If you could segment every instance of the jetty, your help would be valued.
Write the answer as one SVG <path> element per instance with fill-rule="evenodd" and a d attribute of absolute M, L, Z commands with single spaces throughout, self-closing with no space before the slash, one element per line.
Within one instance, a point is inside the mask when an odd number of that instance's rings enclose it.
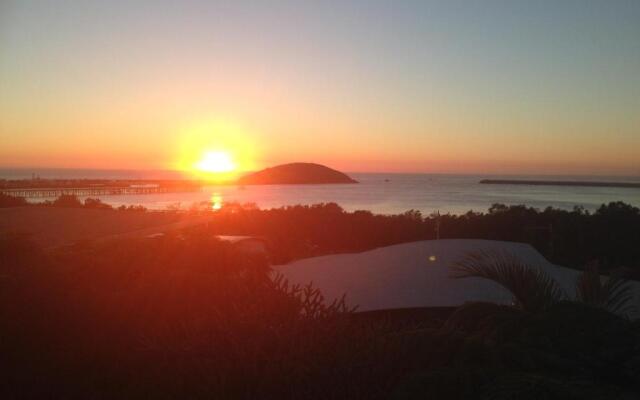
<path fill-rule="evenodd" d="M 0 182 L 0 193 L 12 196 L 28 198 L 53 198 L 65 195 L 72 195 L 81 197 L 92 196 L 127 195 L 156 194 L 162 193 L 195 192 L 200 191 L 202 186 L 200 182 L 192 181 L 162 181 L 146 180 L 142 181 L 120 180 L 37 180 L 17 180 Z"/>
<path fill-rule="evenodd" d="M 517 185 L 562 186 L 587 187 L 631 188 L 640 188 L 640 182 L 614 182 L 592 181 L 567 181 L 545 180 L 517 180 L 495 179 L 485 179 L 478 182 L 481 184 Z"/>

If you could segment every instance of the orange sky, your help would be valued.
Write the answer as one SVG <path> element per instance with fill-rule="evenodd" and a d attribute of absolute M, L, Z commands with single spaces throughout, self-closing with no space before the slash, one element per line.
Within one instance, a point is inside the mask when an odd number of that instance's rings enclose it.
<path fill-rule="evenodd" d="M 345 171 L 611 174 L 640 175 L 640 59 L 638 7 L 611 9 L 559 7 L 552 14 L 534 5 L 490 6 L 485 10 L 439 4 L 427 7 L 420 3 L 404 7 L 376 3 L 365 10 L 354 4 L 269 8 L 228 5 L 147 3 L 126 6 L 92 2 L 31 6 L 9 1 L 0 8 L 0 167 L 38 167 L 166 169 L 189 168 L 208 151 L 228 151 L 241 169 L 249 170 L 291 161 L 317 161 Z"/>

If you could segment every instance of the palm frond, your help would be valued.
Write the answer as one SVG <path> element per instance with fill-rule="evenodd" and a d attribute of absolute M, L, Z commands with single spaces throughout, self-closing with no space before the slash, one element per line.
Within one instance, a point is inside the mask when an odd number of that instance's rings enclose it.
<path fill-rule="evenodd" d="M 512 293 L 515 306 L 525 311 L 532 312 L 540 312 L 565 299 L 567 295 L 551 277 L 538 267 L 524 263 L 512 254 L 504 251 L 479 251 L 470 253 L 462 260 L 454 264 L 452 274 L 453 278 L 477 277 L 491 280 L 501 285 Z"/>
<path fill-rule="evenodd" d="M 584 271 L 578 278 L 576 285 L 576 300 L 593 306 L 602 308 L 614 313 L 622 315 L 629 315 L 635 311 L 635 307 L 633 303 L 634 296 L 633 289 L 629 281 L 619 276 L 613 275 L 603 280 L 600 275 L 597 264 L 594 263 L 587 266 Z"/>

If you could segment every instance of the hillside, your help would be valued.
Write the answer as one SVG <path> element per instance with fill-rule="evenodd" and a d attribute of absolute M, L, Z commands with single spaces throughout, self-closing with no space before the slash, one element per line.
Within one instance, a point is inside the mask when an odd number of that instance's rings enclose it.
<path fill-rule="evenodd" d="M 311 163 L 290 163 L 269 168 L 246 175 L 238 179 L 237 183 L 243 185 L 293 184 L 331 184 L 358 183 L 347 175 L 343 173 L 322 165 Z"/>

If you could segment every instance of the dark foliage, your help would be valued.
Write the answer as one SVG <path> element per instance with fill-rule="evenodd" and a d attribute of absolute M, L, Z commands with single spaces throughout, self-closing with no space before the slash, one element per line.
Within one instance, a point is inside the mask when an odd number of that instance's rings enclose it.
<path fill-rule="evenodd" d="M 148 210 L 143 206 L 141 205 L 133 205 L 125 206 L 127 205 L 122 205 L 117 208 L 118 211 L 134 211 L 143 212 Z"/>
<path fill-rule="evenodd" d="M 453 278 L 478 277 L 489 279 L 499 284 L 511 292 L 514 297 L 514 305 L 521 310 L 529 312 L 538 312 L 543 311 L 562 300 L 567 296 L 554 280 L 542 270 L 534 266 L 524 264 L 516 257 L 506 252 L 478 252 L 470 254 L 453 266 Z"/>
<path fill-rule="evenodd" d="M 83 206 L 83 203 L 74 195 L 61 195 L 50 204 L 56 207 L 61 207 L 78 208 Z"/>
<path fill-rule="evenodd" d="M 613 202 L 599 207 L 593 214 L 577 206 L 572 211 L 550 208 L 541 210 L 521 205 L 507 206 L 495 203 L 486 213 L 471 212 L 461 215 L 424 215 L 414 209 L 398 215 L 382 215 L 364 211 L 347 212 L 335 203 L 324 203 L 307 206 L 301 205 L 262 210 L 252 205 L 227 204 L 220 210 L 212 211 L 209 204 L 195 205 L 187 212 L 210 214 L 214 219 L 209 225 L 210 232 L 220 234 L 260 235 L 272 243 L 273 262 L 282 263 L 299 258 L 334 253 L 363 251 L 378 247 L 419 240 L 465 238 L 500 240 L 530 243 L 548 259 L 557 264 L 579 269 L 583 266 L 597 261 L 601 271 L 622 270 L 630 277 L 640 280 L 640 209 L 621 202 Z M 86 199 L 84 204 L 74 196 L 64 195 L 54 201 L 42 204 L 66 207 L 112 208 L 98 199 Z M 25 205 L 25 199 L 0 197 L 0 204 Z M 143 206 L 119 206 L 118 211 L 145 211 Z"/>
<path fill-rule="evenodd" d="M 33 203 L 28 203 L 24 197 L 7 195 L 3 193 L 0 193 L 0 208 L 18 207 L 27 206 L 51 206 L 56 207 L 79 208 L 101 209 L 110 210 L 115 208 L 109 204 L 105 203 L 100 198 L 87 198 L 83 201 L 74 195 L 62 195 L 52 201 L 48 200 L 43 202 Z M 116 209 L 122 211 L 146 211 L 145 207 L 141 205 L 122 205 Z"/>
<path fill-rule="evenodd" d="M 441 382 L 458 382 L 459 376 L 468 376 L 467 381 L 477 390 L 476 397 L 491 399 L 584 399 L 635 398 L 640 392 L 638 385 L 640 354 L 640 337 L 637 324 L 607 310 L 626 311 L 633 297 L 621 289 L 626 284 L 617 278 L 594 282 L 594 270 L 588 270 L 578 282 L 578 296 L 575 301 L 567 301 L 567 296 L 560 293 L 551 279 L 533 266 L 521 264 L 504 254 L 482 254 L 469 256 L 457 266 L 456 277 L 482 277 L 495 281 L 511 291 L 514 297 L 514 305 L 508 306 L 485 303 L 467 303 L 452 314 L 440 330 L 440 344 L 451 357 L 447 366 L 430 369 L 414 375 L 402 385 L 398 398 L 419 398 L 417 394 L 438 397 L 469 398 L 474 395 L 468 390 L 442 387 Z"/>
<path fill-rule="evenodd" d="M 635 311 L 635 305 L 629 302 L 629 298 L 633 295 L 631 286 L 628 281 L 615 273 L 615 270 L 605 281 L 601 277 L 597 263 L 590 263 L 585 269 L 577 283 L 576 290 L 577 300 L 586 304 L 602 308 L 617 314 L 627 314 Z"/>
<path fill-rule="evenodd" d="M 4 321 L 0 335 L 0 353 L 11 368 L 3 370 L 2 398 L 133 398 L 137 397 L 168 398 L 198 397 L 231 398 L 374 398 L 385 392 L 400 369 L 394 368 L 397 353 L 388 349 L 394 344 L 369 323 L 352 323 L 352 311 L 340 301 L 325 305 L 322 295 L 312 287 L 291 286 L 281 278 L 272 279 L 265 260 L 239 253 L 231 246 L 207 235 L 121 240 L 100 244 L 85 243 L 44 253 L 24 237 L 13 235 L 0 238 L 0 320 Z"/>
<path fill-rule="evenodd" d="M 99 199 L 95 198 L 86 198 L 84 201 L 83 205 L 85 208 L 104 209 L 110 209 L 114 208 L 111 205 L 104 203 Z"/>
<path fill-rule="evenodd" d="M 0 208 L 17 207 L 25 206 L 28 204 L 25 198 L 24 197 L 14 196 L 8 195 L 4 193 L 0 193 Z"/>
<path fill-rule="evenodd" d="M 46 206 L 62 207 L 73 208 L 80 208 L 103 209 L 113 209 L 112 206 L 103 202 L 97 198 L 86 198 L 83 203 L 77 196 L 73 195 L 61 195 L 56 199 L 52 202 L 48 201 L 40 204 Z"/>
<path fill-rule="evenodd" d="M 441 239 L 454 238 L 468 238 L 512 241 L 530 243 L 548 259 L 557 264 L 575 268 L 579 268 L 597 259 L 602 271 L 626 267 L 636 278 L 640 277 L 640 209 L 618 202 L 602 206 L 593 214 L 578 207 L 571 211 L 549 208 L 542 211 L 523 206 L 507 206 L 496 204 L 486 213 L 471 212 L 461 215 L 424 216 L 418 211 L 413 210 L 397 215 L 380 215 L 365 211 L 346 212 L 334 203 L 305 206 L 291 206 L 267 210 L 230 204 L 215 212 L 210 228 L 213 233 L 261 235 L 272 241 L 276 262 L 285 262 L 297 258 L 332 253 L 365 251 L 372 248 L 419 240 L 436 239 L 436 225 Z"/>
<path fill-rule="evenodd" d="M 190 231 L 152 239 L 122 239 L 101 243 L 83 243 L 44 252 L 22 234 L 0 236 L 0 351 L 6 364 L 0 389 L 2 398 L 213 398 L 236 399 L 374 399 L 378 398 L 507 399 L 610 399 L 640 394 L 640 325 L 610 313 L 604 307 L 556 300 L 542 307 L 517 307 L 472 302 L 452 312 L 414 312 L 415 319 L 392 320 L 391 313 L 355 314 L 340 301 L 325 305 L 322 295 L 311 286 L 293 287 L 279 276 L 273 276 L 264 259 L 243 254 L 206 232 Z M 521 305 L 538 303 L 522 298 Z M 521 293 L 530 296 L 535 287 Z"/>

